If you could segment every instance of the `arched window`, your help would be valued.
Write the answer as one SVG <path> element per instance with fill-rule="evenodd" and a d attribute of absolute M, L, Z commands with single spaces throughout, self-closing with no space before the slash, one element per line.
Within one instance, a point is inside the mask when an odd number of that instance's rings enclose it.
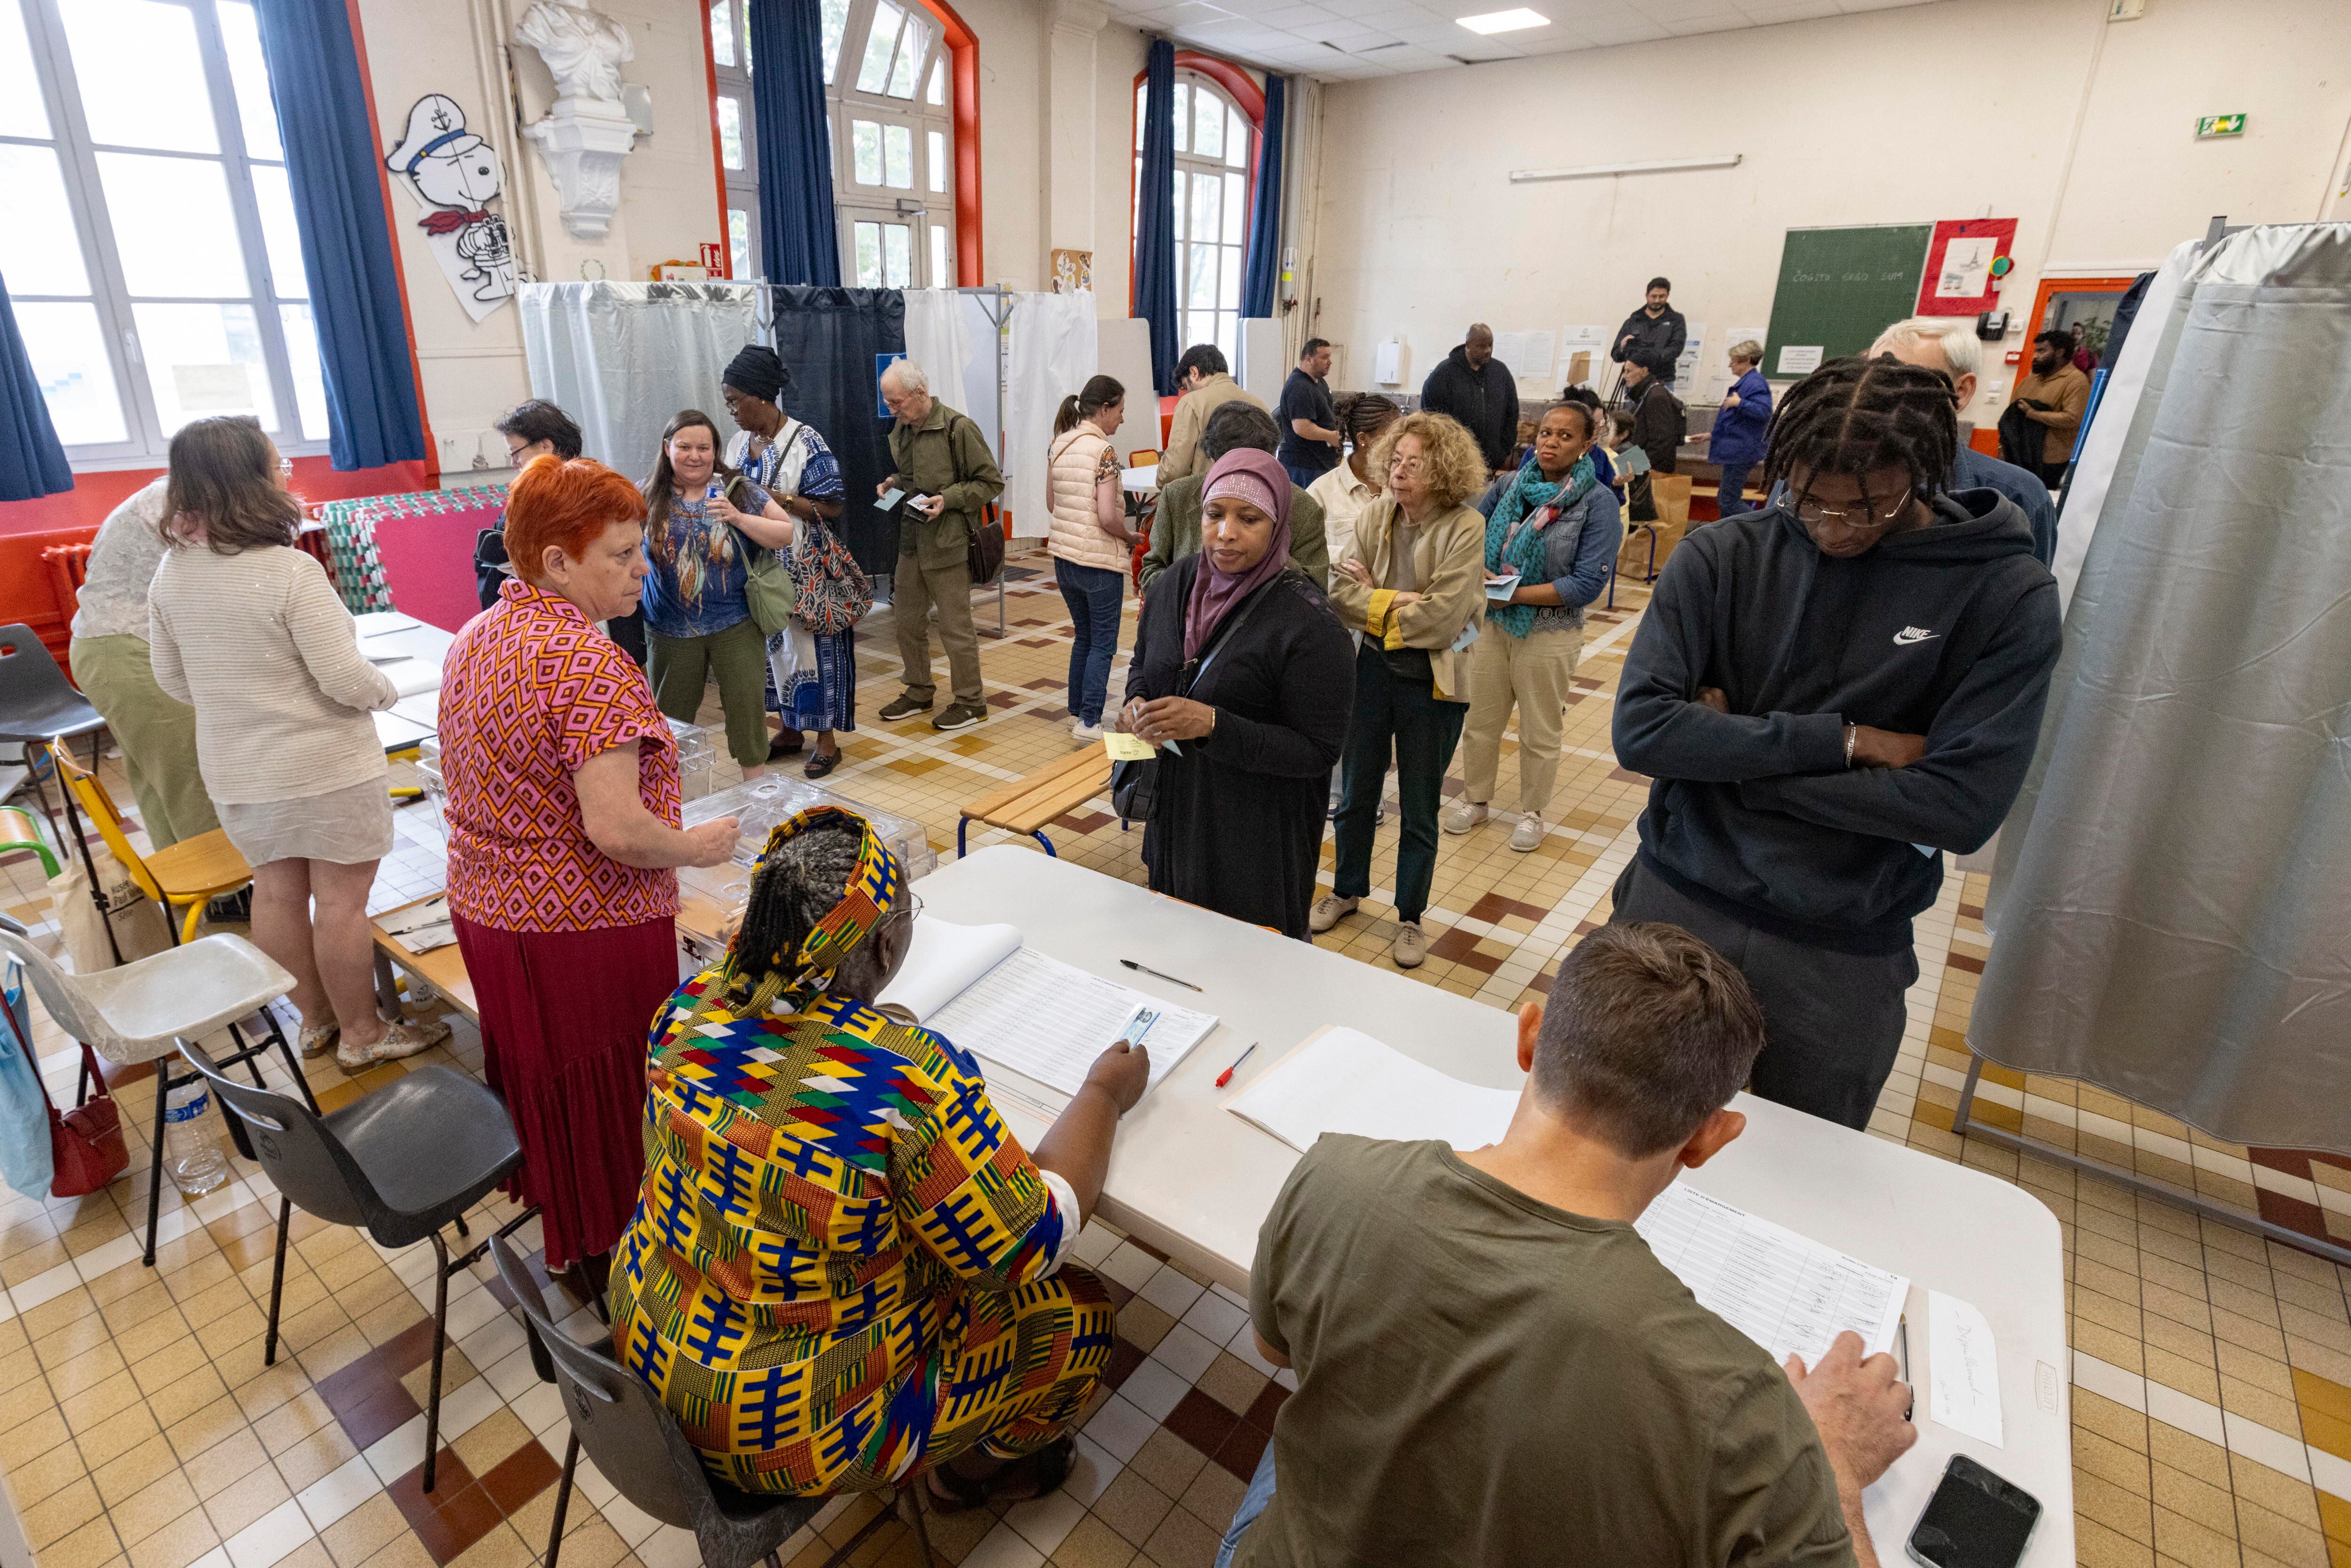
<path fill-rule="evenodd" d="M 955 83 L 950 41 L 932 12 L 914 0 L 821 0 L 820 19 L 829 130 L 843 283 L 855 287 L 954 287 L 957 277 Z M 759 272 L 756 140 L 752 133 L 747 0 L 711 0 L 713 58 L 717 78 L 717 125 L 726 197 L 729 246 L 737 277 Z"/>
<path fill-rule="evenodd" d="M 1255 162 L 1256 130 L 1224 86 L 1195 68 L 1178 68 L 1173 89 L 1175 169 L 1171 201 L 1176 241 L 1179 345 L 1213 342 L 1236 362 L 1242 280 Z M 1135 222 L 1139 224 L 1142 144 L 1148 88 L 1138 86 L 1135 105 Z"/>

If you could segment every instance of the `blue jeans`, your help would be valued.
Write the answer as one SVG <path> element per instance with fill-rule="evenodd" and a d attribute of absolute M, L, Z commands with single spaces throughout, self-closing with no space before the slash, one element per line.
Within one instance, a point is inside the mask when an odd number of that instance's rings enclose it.
<path fill-rule="evenodd" d="M 1282 466 L 1289 475 L 1293 484 L 1301 489 L 1309 488 L 1315 480 L 1335 465 L 1327 465 L 1319 468 L 1307 465 L 1283 463 Z"/>
<path fill-rule="evenodd" d="M 1088 726 L 1100 725 L 1106 703 L 1109 674 L 1118 643 L 1124 581 L 1123 573 L 1056 559 L 1056 577 L 1074 625 L 1068 680 L 1070 712 Z"/>
<path fill-rule="evenodd" d="M 1269 1441 L 1257 1469 L 1223 1539 L 1213 1568 L 1229 1568 L 1240 1540 L 1243 1535 L 1268 1506 L 1276 1490 L 1274 1446 Z"/>
<path fill-rule="evenodd" d="M 1742 497 L 1748 476 L 1755 465 L 1752 462 L 1734 465 L 1723 464 L 1718 494 L 1718 516 L 1726 518 L 1750 509 Z"/>

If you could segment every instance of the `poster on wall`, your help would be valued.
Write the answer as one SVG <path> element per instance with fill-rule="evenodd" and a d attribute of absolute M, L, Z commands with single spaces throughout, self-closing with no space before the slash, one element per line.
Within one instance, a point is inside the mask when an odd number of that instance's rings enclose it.
<path fill-rule="evenodd" d="M 1935 225 L 1917 298 L 1917 314 L 1968 317 L 1998 308 L 1999 287 L 1992 266 L 1996 258 L 2011 253 L 2018 223 L 2012 219 L 1942 220 Z"/>
<path fill-rule="evenodd" d="M 403 136 L 386 156 L 386 165 L 423 214 L 417 220 L 455 295 L 476 324 L 514 297 L 517 282 L 512 246 L 506 220 L 487 207 L 502 190 L 502 169 L 493 146 L 467 130 L 464 112 L 452 98 L 435 93 L 420 98 L 409 110 Z"/>
<path fill-rule="evenodd" d="M 1674 384 L 1680 389 L 1690 389 L 1697 383 L 1699 367 L 1705 359 L 1705 350 L 1708 336 L 1708 326 L 1705 322 L 1688 321 L 1684 347 L 1675 365 Z"/>
<path fill-rule="evenodd" d="M 1546 330 L 1514 332 L 1496 332 L 1494 340 L 1494 355 L 1509 367 L 1515 378 L 1548 381 L 1552 371 L 1555 334 Z"/>

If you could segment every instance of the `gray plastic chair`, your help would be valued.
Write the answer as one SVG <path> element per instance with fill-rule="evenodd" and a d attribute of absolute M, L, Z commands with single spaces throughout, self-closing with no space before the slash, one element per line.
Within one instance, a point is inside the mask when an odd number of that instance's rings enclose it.
<path fill-rule="evenodd" d="M 598 1346 L 579 1344 L 546 1316 L 539 1284 L 502 1236 L 488 1243 L 496 1268 L 524 1322 L 535 1368 L 541 1380 L 558 1385 L 570 1429 L 543 1568 L 557 1568 L 570 1492 L 583 1446 L 599 1469 L 633 1506 L 656 1520 L 694 1532 L 705 1568 L 749 1568 L 764 1561 L 775 1568 L 781 1545 L 817 1516 L 830 1498 L 771 1497 L 748 1493 L 713 1479 L 672 1414 L 644 1382 Z M 935 1562 L 916 1490 L 901 1487 L 893 1501 L 904 1506 L 927 1567 Z M 884 1505 L 851 1541 L 825 1559 L 823 1568 L 841 1563 L 893 1516 L 894 1508 Z"/>
<path fill-rule="evenodd" d="M 462 1216 L 521 1165 L 523 1154 L 505 1106 L 488 1087 L 443 1064 L 425 1065 L 330 1113 L 320 1115 L 289 1095 L 235 1082 L 196 1044 L 183 1042 L 182 1054 L 209 1082 L 281 1197 L 264 1365 L 274 1364 L 290 1211 L 294 1205 L 330 1223 L 362 1228 L 383 1249 L 400 1249 L 428 1239 L 438 1260 L 423 1490 L 434 1489 L 450 1277 L 481 1259 L 486 1242 L 453 1261 L 440 1229 L 454 1223 L 464 1233 Z M 517 1228 L 538 1211 L 533 1207 L 507 1224 Z"/>
<path fill-rule="evenodd" d="M 95 733 L 105 727 L 104 719 L 80 692 L 75 689 L 37 633 L 26 623 L 0 626 L 0 742 L 23 743 L 26 747 L 26 764 L 33 771 L 37 798 L 54 830 L 57 826 L 31 747 Z M 93 741 L 92 768 L 97 766 L 96 745 Z"/>

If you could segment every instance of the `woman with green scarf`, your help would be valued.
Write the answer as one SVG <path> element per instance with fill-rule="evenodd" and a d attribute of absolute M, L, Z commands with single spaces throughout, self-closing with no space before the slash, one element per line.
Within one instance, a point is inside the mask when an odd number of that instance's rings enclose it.
<path fill-rule="evenodd" d="M 1499 476 L 1475 505 L 1487 518 L 1485 563 L 1489 594 L 1485 633 L 1471 648 L 1470 705 L 1462 739 L 1466 790 L 1440 823 L 1447 833 L 1466 834 L 1490 817 L 1502 737 L 1514 704 L 1518 711 L 1520 817 L 1509 841 L 1514 852 L 1532 852 L 1544 841 L 1544 813 L 1555 781 L 1562 747 L 1562 718 L 1583 644 L 1583 608 L 1604 591 L 1624 534 L 1615 495 L 1596 475 L 1593 451 L 1596 428 L 1592 411 L 1582 403 L 1562 402 L 1542 416 L 1531 455 L 1516 472 Z"/>

